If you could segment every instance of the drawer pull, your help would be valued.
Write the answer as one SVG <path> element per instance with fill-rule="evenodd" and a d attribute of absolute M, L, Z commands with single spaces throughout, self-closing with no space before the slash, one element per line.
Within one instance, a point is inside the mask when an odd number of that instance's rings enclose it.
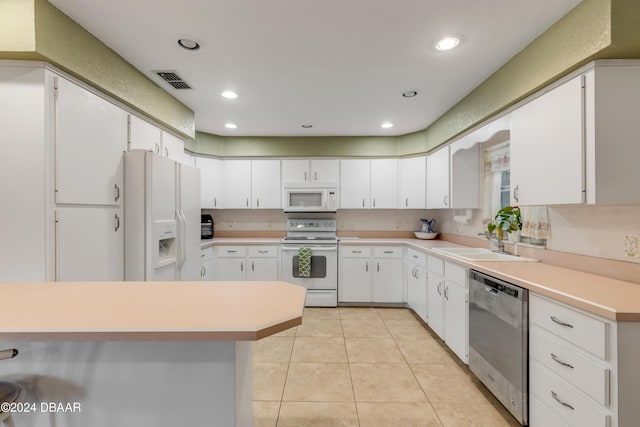
<path fill-rule="evenodd" d="M 259 250 L 258 253 L 263 254 L 268 253 L 268 250 Z"/>
<path fill-rule="evenodd" d="M 550 354 L 551 358 L 557 363 L 561 365 L 569 368 L 574 369 L 574 365 L 573 367 L 571 364 L 561 361 L 555 354 L 551 353 Z"/>
<path fill-rule="evenodd" d="M 555 400 L 563 406 L 564 406 L 572 410 L 574 410 L 574 407 L 571 405 L 561 400 L 558 396 L 554 391 L 551 391 L 551 394 L 554 399 Z"/>
<path fill-rule="evenodd" d="M 412 255 L 414 259 L 418 259 L 419 257 L 416 255 Z"/>
<path fill-rule="evenodd" d="M 393 251 L 383 251 L 383 253 L 388 254 L 392 254 L 395 252 Z"/>
<path fill-rule="evenodd" d="M 363 252 L 360 250 L 353 250 L 352 253 L 359 254 Z"/>
<path fill-rule="evenodd" d="M 239 251 L 235 250 L 228 250 L 225 252 L 230 253 L 236 253 Z"/>
<path fill-rule="evenodd" d="M 568 323 L 560 321 L 559 319 L 554 316 L 550 316 L 550 318 L 553 322 L 566 327 L 573 328 L 574 326 Z"/>

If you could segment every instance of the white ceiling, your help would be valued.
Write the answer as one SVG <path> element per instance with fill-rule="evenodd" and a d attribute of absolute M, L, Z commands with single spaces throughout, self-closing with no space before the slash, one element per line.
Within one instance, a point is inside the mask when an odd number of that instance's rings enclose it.
<path fill-rule="evenodd" d="M 183 0 L 176 2 L 152 0 L 49 0 L 56 6 L 194 111 L 197 130 L 222 135 L 252 136 L 339 135 L 398 135 L 424 129 L 573 7 L 582 0 Z M 175 90 L 159 79 L 151 70 L 176 70 L 194 89 L 189 91 Z M 464 42 L 454 51 L 438 52 L 433 47 L 435 41 L 448 34 L 460 35 Z M 178 47 L 177 39 L 185 36 L 196 39 L 203 47 L 194 53 Z M 240 96 L 230 101 L 220 96 L 223 90 L 235 90 Z M 400 94 L 409 90 L 419 90 L 417 98 L 403 98 Z M 379 127 L 385 120 L 396 125 L 389 130 Z M 239 125 L 235 130 L 225 129 L 227 121 Z M 314 125 L 311 129 L 300 128 L 307 123 Z"/>

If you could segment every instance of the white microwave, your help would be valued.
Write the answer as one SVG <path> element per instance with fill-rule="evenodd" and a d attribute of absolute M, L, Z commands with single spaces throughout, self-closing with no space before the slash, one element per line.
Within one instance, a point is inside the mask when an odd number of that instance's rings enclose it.
<path fill-rule="evenodd" d="M 337 186 L 329 186 L 325 183 L 321 186 L 315 186 L 311 184 L 298 183 L 289 185 L 285 184 L 284 191 L 284 208 L 285 212 L 336 212 L 337 206 Z"/>

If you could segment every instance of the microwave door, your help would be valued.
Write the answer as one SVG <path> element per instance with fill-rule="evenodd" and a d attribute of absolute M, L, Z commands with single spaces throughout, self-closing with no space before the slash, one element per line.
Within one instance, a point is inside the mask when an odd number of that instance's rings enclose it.
<path fill-rule="evenodd" d="M 323 195 L 321 191 L 290 191 L 288 196 L 288 206 L 290 209 L 303 210 L 309 210 L 320 209 L 324 207 L 323 199 Z"/>

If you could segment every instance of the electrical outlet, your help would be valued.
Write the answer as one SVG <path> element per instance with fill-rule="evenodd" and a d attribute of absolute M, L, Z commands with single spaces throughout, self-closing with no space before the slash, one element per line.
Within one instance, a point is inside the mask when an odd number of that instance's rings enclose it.
<path fill-rule="evenodd" d="M 401 220 L 396 220 L 396 229 L 398 230 L 400 229 L 402 225 Z"/>
<path fill-rule="evenodd" d="M 640 258 L 640 236 L 636 234 L 626 234 L 624 241 L 624 251 L 627 257 Z"/>

